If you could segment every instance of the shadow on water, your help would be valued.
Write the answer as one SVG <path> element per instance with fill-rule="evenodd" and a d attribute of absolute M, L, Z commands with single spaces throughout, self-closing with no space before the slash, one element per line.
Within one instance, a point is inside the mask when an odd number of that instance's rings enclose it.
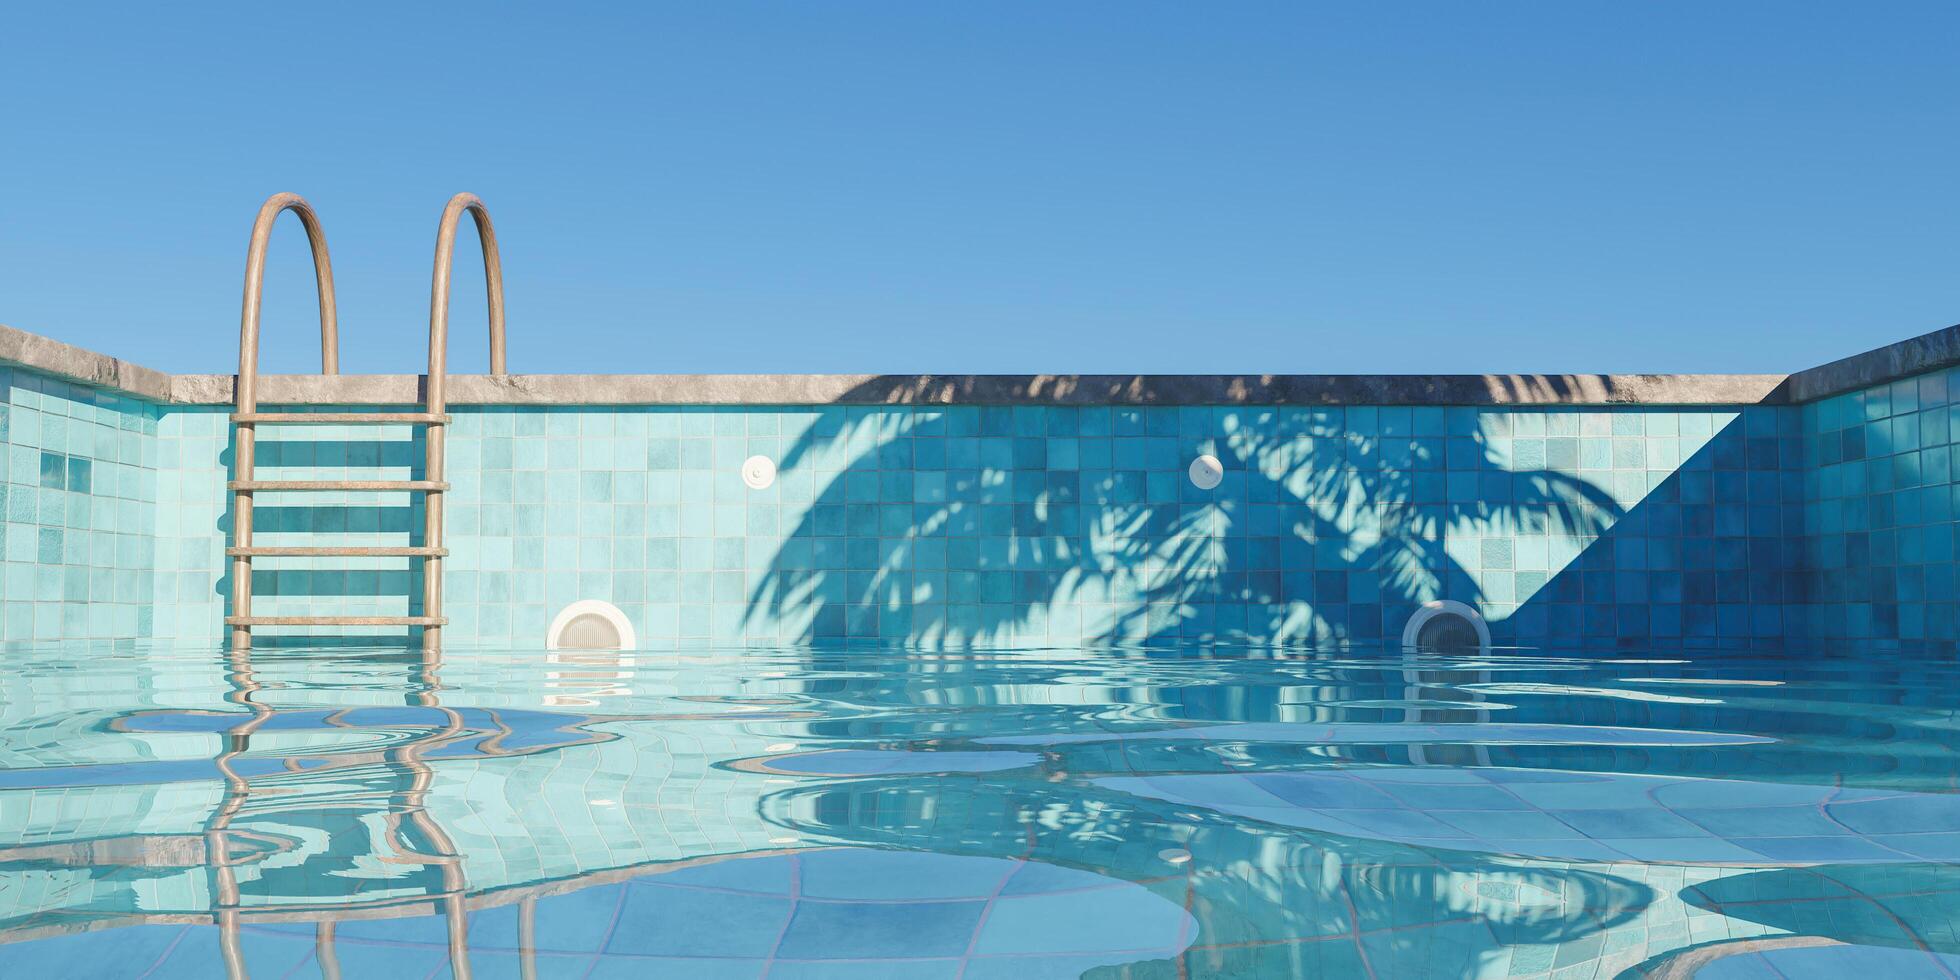
<path fill-rule="evenodd" d="M 1612 494 L 1582 477 L 1507 459 L 1472 411 L 1387 409 L 1363 427 L 1338 408 L 1094 409 L 861 408 L 822 417 L 784 453 L 782 468 L 812 467 L 821 481 L 815 499 L 752 591 L 748 622 L 801 624 L 805 641 L 869 638 L 927 646 L 978 647 L 1044 631 L 1099 642 L 1220 639 L 1324 642 L 1381 640 L 1430 599 L 1481 602 L 1486 590 L 1450 545 L 1450 535 L 1542 534 L 1583 540 L 1598 536 L 1624 513 Z M 1197 452 L 1211 452 L 1225 461 L 1226 479 L 1216 491 L 1197 490 L 1183 472 Z"/>
<path fill-rule="evenodd" d="M 1960 955 L 1960 877 L 1960 865 L 1923 863 L 1880 865 L 1824 865 L 1763 871 L 1713 880 L 1684 889 L 1680 897 L 1692 905 L 1735 918 L 1794 933 L 1820 936 L 1848 944 L 1902 948 Z"/>
<path fill-rule="evenodd" d="M 763 815 L 788 829 L 871 846 L 1010 858 L 1085 870 L 1134 882 L 1187 909 L 1198 921 L 1195 943 L 1178 958 L 1133 965 L 1117 976 L 1477 976 L 1506 946 L 1562 943 L 1612 928 L 1637 917 L 1655 896 L 1645 884 L 1597 871 L 1551 868 L 1326 834 L 1305 834 L 1215 812 L 1196 813 L 1078 782 L 953 775 L 931 781 L 868 779 L 780 791 L 763 799 Z"/>
<path fill-rule="evenodd" d="M 1864 975 L 1953 978 L 1960 967 L 1960 868 L 1948 863 L 1824 865 L 1753 872 L 1710 880 L 1682 889 L 1679 896 L 1687 905 L 1775 931 L 1756 936 L 1738 929 L 1739 938 L 1715 939 L 1656 955 L 1619 973 L 1617 980 L 1683 980 L 1694 976 L 1831 977 Z"/>

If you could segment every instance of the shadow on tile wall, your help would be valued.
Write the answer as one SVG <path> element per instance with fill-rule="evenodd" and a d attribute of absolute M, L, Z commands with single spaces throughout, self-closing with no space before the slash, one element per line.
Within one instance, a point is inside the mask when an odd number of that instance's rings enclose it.
<path fill-rule="evenodd" d="M 1679 409 L 1607 405 L 1566 408 L 956 406 L 460 407 L 450 433 L 447 594 L 451 642 L 535 648 L 555 610 L 581 597 L 616 602 L 648 642 L 891 642 L 943 647 L 1158 640 L 1393 641 L 1419 602 L 1445 597 L 1477 604 L 1501 641 L 1602 646 L 1740 643 L 1797 637 L 1952 641 L 1954 622 L 1956 371 L 1945 371 L 1803 405 Z M 154 407 L 13 369 L 0 423 L 6 441 L 0 639 L 143 635 L 203 643 L 222 634 L 230 434 L 223 407 Z M 408 561 L 268 560 L 254 578 L 258 612 L 411 613 L 420 591 Z M 408 495 L 267 495 L 259 501 L 259 543 L 413 544 L 421 519 Z M 415 478 L 422 453 L 409 430 L 311 428 L 260 442 L 264 478 Z M 744 487 L 738 469 L 751 453 L 777 458 L 781 476 L 765 491 Z M 1219 455 L 1228 472 L 1217 490 L 1194 488 L 1185 469 L 1200 452 Z"/>
<path fill-rule="evenodd" d="M 1803 588 L 1798 540 L 1802 518 L 1803 462 L 1798 412 L 1785 406 L 1754 406 L 1712 417 L 1716 431 L 1664 478 L 1492 632 L 1499 640 L 1529 645 L 1618 646 L 1681 645 L 1705 647 L 1744 646 L 1785 637 L 1785 606 L 1800 600 Z M 1613 417 L 1621 429 L 1650 428 L 1673 414 L 1660 411 L 1622 411 Z"/>
<path fill-rule="evenodd" d="M 422 615 L 423 564 L 416 560 L 324 557 L 304 561 L 260 559 L 253 564 L 252 589 L 254 615 Z M 423 503 L 419 496 L 395 492 L 259 493 L 252 512 L 255 545 L 421 546 L 425 544 Z M 426 434 L 408 426 L 309 426 L 327 438 L 310 438 L 275 426 L 261 430 L 253 455 L 257 478 L 338 479 L 425 479 Z M 255 639 L 259 646 L 365 644 L 407 638 L 398 627 L 339 627 L 329 635 L 288 630 L 263 630 Z M 212 586 L 213 598 L 228 616 L 232 611 L 232 564 L 224 561 Z M 212 532 L 228 544 L 236 521 L 235 500 L 228 492 Z M 236 432 L 227 426 L 226 444 L 219 461 L 228 479 L 236 479 Z"/>
<path fill-rule="evenodd" d="M 1678 463 L 1684 417 L 1693 446 L 1712 433 L 1714 413 L 1652 413 L 1662 424 L 1628 412 L 1350 406 L 1345 408 L 878 408 L 825 413 L 784 452 L 785 471 L 815 467 L 822 486 L 753 588 L 748 624 L 800 624 L 802 641 L 867 638 L 939 646 L 1056 640 L 1251 639 L 1261 641 L 1372 641 L 1394 636 L 1422 601 L 1459 598 L 1503 619 L 1621 517 Z M 1216 453 L 1226 464 L 1225 483 L 1210 492 L 1191 485 L 1184 469 L 1198 453 Z"/>
<path fill-rule="evenodd" d="M 1924 374 L 1806 404 L 1800 409 L 1807 465 L 1802 546 L 1804 550 L 1806 601 L 1795 611 L 1805 619 L 1801 633 L 1814 639 L 1951 643 L 1960 637 L 1956 617 L 1956 536 L 1960 536 L 1960 475 L 1953 466 L 1954 444 L 1960 441 L 1960 368 Z"/>

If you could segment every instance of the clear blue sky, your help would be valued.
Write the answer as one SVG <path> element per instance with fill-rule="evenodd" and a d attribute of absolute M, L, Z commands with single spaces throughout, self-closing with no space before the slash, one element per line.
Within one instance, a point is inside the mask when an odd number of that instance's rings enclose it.
<path fill-rule="evenodd" d="M 171 371 L 229 371 L 235 364 L 240 280 L 250 219 L 266 194 L 297 190 L 321 210 L 338 272 L 345 371 L 412 371 L 422 363 L 433 227 L 448 194 L 470 189 L 488 200 L 504 241 L 513 371 L 1132 372 L 1778 371 L 1795 369 L 1960 321 L 1960 7 L 1949 3 L 964 4 L 896 2 L 636 7 L 452 5 L 440 14 L 398 5 L 129 5 L 120 10 L 19 2 L 0 14 L 0 321 Z M 276 234 L 267 308 L 266 370 L 315 369 L 310 275 L 296 221 Z M 480 272 L 462 259 L 453 370 L 484 364 Z"/>

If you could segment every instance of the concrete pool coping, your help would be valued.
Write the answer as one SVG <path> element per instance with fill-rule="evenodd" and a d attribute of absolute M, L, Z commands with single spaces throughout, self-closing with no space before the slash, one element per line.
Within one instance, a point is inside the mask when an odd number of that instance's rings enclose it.
<path fill-rule="evenodd" d="M 926 375 L 714 374 L 450 374 L 447 400 L 454 405 L 1131 405 L 1417 405 L 1458 406 L 1798 404 L 1960 364 L 1960 324 L 1792 374 L 1209 375 Z M 80 383 L 172 405 L 231 405 L 234 375 L 173 375 L 0 324 L 0 360 Z M 421 400 L 421 375 L 323 375 L 260 375 L 261 404 L 413 405 Z"/>

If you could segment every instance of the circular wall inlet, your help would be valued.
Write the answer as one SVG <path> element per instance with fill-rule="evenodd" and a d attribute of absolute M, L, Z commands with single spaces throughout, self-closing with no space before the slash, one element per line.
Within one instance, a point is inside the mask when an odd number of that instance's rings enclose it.
<path fill-rule="evenodd" d="M 1403 632 L 1404 649 L 1417 652 L 1453 654 L 1479 654 L 1488 652 L 1490 645 L 1489 627 L 1480 614 L 1468 604 L 1454 600 L 1440 600 L 1427 603 L 1410 618 Z"/>
<path fill-rule="evenodd" d="M 1206 453 L 1193 460 L 1188 471 L 1189 479 L 1197 488 L 1207 490 L 1214 489 L 1221 483 L 1224 471 L 1224 467 L 1218 458 Z"/>
<path fill-rule="evenodd" d="M 764 455 L 754 455 L 744 461 L 741 471 L 742 479 L 747 486 L 753 489 L 764 489 L 772 485 L 776 476 L 776 467 L 772 459 Z"/>
<path fill-rule="evenodd" d="M 616 606 L 602 600 L 589 599 L 572 603 L 559 612 L 550 626 L 547 637 L 547 648 L 551 650 L 584 649 L 631 649 L 635 644 L 635 635 L 630 621 Z"/>

